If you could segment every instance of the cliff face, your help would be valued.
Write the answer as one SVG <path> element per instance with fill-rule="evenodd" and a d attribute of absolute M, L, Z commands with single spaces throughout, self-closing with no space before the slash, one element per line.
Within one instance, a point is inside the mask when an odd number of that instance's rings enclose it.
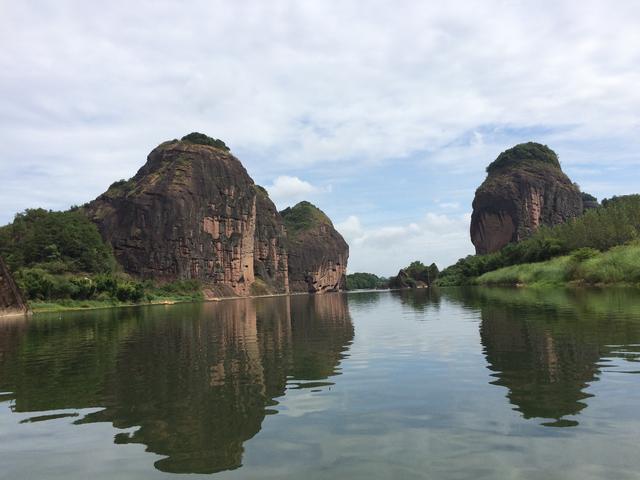
<path fill-rule="evenodd" d="M 284 210 L 281 214 L 287 228 L 289 259 L 289 279 L 291 291 L 319 293 L 342 290 L 346 288 L 346 270 L 349 251 L 348 245 L 343 238 L 334 228 L 328 217 L 316 207 L 308 202 L 301 202 L 295 206 Z"/>
<path fill-rule="evenodd" d="M 265 282 L 269 291 L 284 292 L 289 292 L 288 263 L 288 253 L 286 249 L 286 231 L 281 217 L 275 206 L 268 196 L 267 192 L 262 187 L 256 186 L 256 208 L 257 214 L 255 247 L 254 254 L 254 266 L 255 274 Z"/>
<path fill-rule="evenodd" d="M 198 134 L 192 134 L 178 141 L 165 142 L 151 152 L 146 163 L 132 179 L 115 183 L 103 194 L 84 208 L 85 213 L 97 224 L 103 238 L 112 246 L 116 259 L 126 272 L 137 277 L 162 281 L 194 279 L 203 283 L 208 296 L 219 296 L 286 293 L 290 290 L 319 293 L 345 288 L 348 246 L 324 213 L 305 201 L 286 211 L 283 218 L 262 187 L 255 185 L 238 159 L 231 155 L 223 142 Z"/>
<path fill-rule="evenodd" d="M 8 270 L 2 258 L 0 258 L 0 317 L 10 315 L 27 314 L 27 307 L 23 298 L 18 288 Z"/>
<path fill-rule="evenodd" d="M 85 212 L 97 225 L 104 239 L 112 245 L 115 256 L 126 272 L 138 277 L 167 281 L 182 279 L 197 279 L 211 288 L 210 295 L 250 295 L 259 275 L 266 293 L 288 292 L 288 268 L 282 221 L 275 207 L 263 190 L 256 186 L 238 159 L 216 144 L 203 145 L 184 141 L 164 142 L 149 154 L 146 163 L 130 181 L 116 183 L 85 208 Z"/>
<path fill-rule="evenodd" d="M 489 175 L 477 190 L 474 198 L 470 232 L 477 254 L 485 254 L 499 250 L 510 242 L 517 242 L 531 235 L 541 225 L 557 225 L 583 213 L 583 203 L 580 191 L 561 170 L 556 154 L 546 146 L 533 143 L 519 145 L 502 153 L 487 169 Z"/>

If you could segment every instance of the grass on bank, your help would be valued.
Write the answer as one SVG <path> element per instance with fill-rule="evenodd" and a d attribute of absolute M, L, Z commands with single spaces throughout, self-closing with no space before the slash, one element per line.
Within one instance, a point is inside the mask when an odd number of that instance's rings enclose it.
<path fill-rule="evenodd" d="M 549 286 L 565 284 L 565 277 L 566 265 L 569 260 L 569 256 L 556 258 L 545 262 L 523 264 L 506 267 L 486 273 L 476 279 L 476 283 L 480 285 L 495 286 L 520 285 L 535 286 Z"/>
<path fill-rule="evenodd" d="M 523 285 L 536 287 L 553 286 L 568 284 L 603 285 L 640 285 L 640 244 L 633 244 L 615 247 L 605 252 L 601 252 L 588 248 L 579 249 L 571 254 L 542 262 L 516 265 L 503 268 L 486 273 L 477 278 L 475 283 L 479 285 L 493 286 L 500 285 L 504 286 Z"/>
<path fill-rule="evenodd" d="M 190 296 L 156 296 L 136 302 L 124 302 L 116 299 L 96 300 L 86 300 L 60 299 L 45 301 L 39 301 L 29 302 L 29 307 L 33 313 L 44 313 L 74 310 L 85 310 L 131 306 L 168 304 L 199 301 L 203 300 L 202 294 Z"/>

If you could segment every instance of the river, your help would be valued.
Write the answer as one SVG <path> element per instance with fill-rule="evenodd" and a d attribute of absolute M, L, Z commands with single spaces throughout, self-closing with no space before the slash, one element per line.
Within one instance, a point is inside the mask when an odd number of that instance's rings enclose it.
<path fill-rule="evenodd" d="M 177 478 L 176 474 L 218 479 L 509 479 L 638 479 L 640 467 L 640 291 L 631 289 L 555 290 L 477 288 L 334 294 L 267 298 L 45 314 L 28 319 L 0 319 L 0 479 L 108 479 Z"/>

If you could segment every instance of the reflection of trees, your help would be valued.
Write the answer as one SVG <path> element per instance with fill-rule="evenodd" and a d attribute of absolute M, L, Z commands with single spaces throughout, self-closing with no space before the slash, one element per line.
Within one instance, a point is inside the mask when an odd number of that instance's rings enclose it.
<path fill-rule="evenodd" d="M 244 443 L 258 432 L 269 407 L 277 403 L 273 399 L 284 394 L 288 378 L 295 380 L 324 380 L 333 375 L 354 334 L 344 295 L 331 294 L 323 296 L 280 297 L 255 301 L 245 300 L 118 311 L 116 315 L 89 314 L 76 321 L 41 321 L 12 336 L 20 347 L 0 358 L 0 390 L 13 392 L 17 411 L 48 410 L 102 406 L 104 410 L 88 415 L 77 423 L 107 421 L 119 428 L 138 427 L 134 432 L 116 435 L 116 443 L 143 443 L 147 450 L 167 457 L 155 463 L 162 471 L 208 473 L 240 467 Z M 42 357 L 50 358 L 50 362 L 42 362 Z"/>
<path fill-rule="evenodd" d="M 412 289 L 392 290 L 390 294 L 400 300 L 403 305 L 406 305 L 419 312 L 423 312 L 431 308 L 439 309 L 441 298 L 439 290 L 435 288 L 422 288 L 418 289 Z"/>
<path fill-rule="evenodd" d="M 610 345 L 636 343 L 640 340 L 640 324 L 637 313 L 640 295 L 636 290 L 566 290 L 484 289 L 448 290 L 446 294 L 469 306 L 480 309 L 482 320 L 480 332 L 487 360 L 497 379 L 494 384 L 508 387 L 508 399 L 525 418 L 539 418 L 556 419 L 552 426 L 570 426 L 578 423 L 562 419 L 565 415 L 577 415 L 587 405 L 582 401 L 590 395 L 584 391 L 588 384 L 598 378 L 600 358 L 613 355 Z"/>
<path fill-rule="evenodd" d="M 347 295 L 349 305 L 356 305 L 360 307 L 367 307 L 376 305 L 380 302 L 380 298 L 383 292 L 375 291 L 355 291 L 353 292 L 349 292 L 348 297 Z"/>
<path fill-rule="evenodd" d="M 149 309 L 124 309 L 118 310 L 94 310 L 89 318 L 71 311 L 67 314 L 70 320 L 62 322 L 57 315 L 34 317 L 24 322 L 0 323 L 0 338 L 5 339 L 12 337 L 10 350 L 6 350 L 4 345 L 0 343 L 0 391 L 13 392 L 14 410 L 21 412 L 50 410 L 55 409 L 99 407 L 105 404 L 105 396 L 109 390 L 108 381 L 114 366 L 119 345 L 125 342 L 136 325 L 146 321 Z"/>

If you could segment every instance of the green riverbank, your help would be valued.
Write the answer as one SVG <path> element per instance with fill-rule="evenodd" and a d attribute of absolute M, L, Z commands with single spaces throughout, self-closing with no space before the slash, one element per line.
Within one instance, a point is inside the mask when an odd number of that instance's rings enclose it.
<path fill-rule="evenodd" d="M 159 297 L 149 301 L 137 302 L 123 302 L 116 300 L 84 300 L 62 299 L 58 300 L 29 302 L 29 306 L 30 310 L 33 314 L 80 310 L 88 310 L 152 305 L 163 305 L 180 303 L 204 301 L 203 296 L 181 296 L 179 297 Z"/>
<path fill-rule="evenodd" d="M 476 278 L 473 284 L 485 286 L 523 286 L 536 287 L 570 285 L 623 285 L 640 286 L 640 244 L 618 246 L 603 252 L 587 248 L 577 250 L 571 254 L 540 262 L 515 265 L 488 272 Z"/>
<path fill-rule="evenodd" d="M 168 305 L 184 303 L 219 302 L 217 301 L 248 299 L 288 296 L 310 295 L 309 293 L 303 292 L 266 294 L 251 295 L 243 297 L 239 296 L 217 297 L 207 297 L 202 294 L 198 294 L 182 296 L 158 297 L 152 300 L 133 303 L 131 302 L 122 302 L 115 300 L 76 300 L 64 299 L 46 302 L 42 301 L 29 303 L 29 309 L 33 314 L 89 310 L 140 306 L 163 305 Z"/>

